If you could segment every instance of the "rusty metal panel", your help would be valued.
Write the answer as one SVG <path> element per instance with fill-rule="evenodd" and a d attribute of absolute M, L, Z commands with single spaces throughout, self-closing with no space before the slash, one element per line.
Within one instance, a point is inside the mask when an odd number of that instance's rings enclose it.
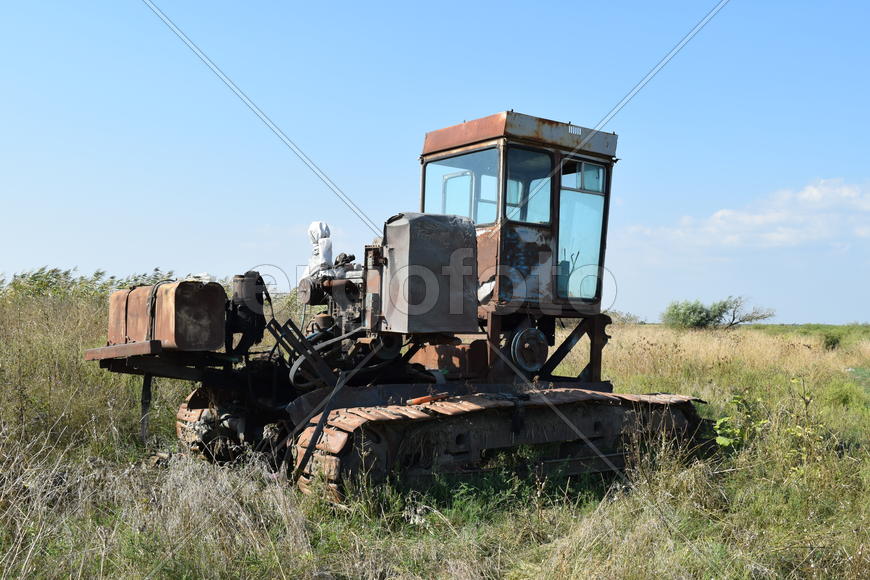
<path fill-rule="evenodd" d="M 428 419 L 433 416 L 412 406 L 404 406 L 392 405 L 386 408 L 391 412 L 397 413 L 409 419 Z"/>
<path fill-rule="evenodd" d="M 376 418 L 376 420 L 395 420 L 404 418 L 404 416 L 398 413 L 392 412 L 389 409 L 389 407 L 373 407 L 366 409 L 368 413 Z"/>
<path fill-rule="evenodd" d="M 329 420 L 329 424 L 346 431 L 351 432 L 367 422 L 368 419 L 349 412 L 345 409 L 340 409 L 330 413 Z M 312 418 L 312 422 L 316 422 L 320 416 Z"/>
<path fill-rule="evenodd" d="M 611 157 L 616 154 L 617 135 L 561 122 L 531 116 L 513 112 L 509 112 L 506 117 L 505 130 L 505 135 L 540 142 L 544 144 L 555 145 L 561 148 L 586 152 Z"/>
<path fill-rule="evenodd" d="M 465 217 L 407 212 L 390 218 L 385 225 L 384 246 L 385 267 L 383 273 L 383 330 L 407 334 L 422 333 L 472 333 L 477 331 L 477 288 L 475 232 L 473 222 Z"/>
<path fill-rule="evenodd" d="M 482 400 L 484 401 L 473 401 L 465 397 L 451 402 L 467 412 L 472 412 L 494 407 L 490 401 Z"/>
<path fill-rule="evenodd" d="M 514 401 L 504 398 L 492 398 L 483 396 L 471 395 L 464 397 L 464 400 L 484 408 L 514 407 L 515 405 Z"/>
<path fill-rule="evenodd" d="M 369 421 L 395 420 L 399 418 L 397 416 L 380 412 L 374 407 L 367 407 L 363 408 L 358 407 L 349 409 L 348 412 L 359 416 Z"/>
<path fill-rule="evenodd" d="M 426 404 L 420 406 L 443 415 L 456 415 L 468 412 L 468 410 L 453 402 L 447 401 L 440 401 Z"/>
<path fill-rule="evenodd" d="M 493 302 L 492 298 L 497 295 L 499 282 L 497 276 L 498 272 L 500 232 L 501 226 L 495 225 L 476 228 L 477 244 L 477 264 L 479 285 L 478 290 L 478 301 L 482 309 L 486 308 L 489 303 Z"/>
<path fill-rule="evenodd" d="M 698 402 L 705 402 L 697 397 L 660 393 L 656 394 L 643 395 L 621 394 L 615 394 L 613 395 L 627 401 L 643 403 L 671 405 L 697 401 Z"/>
<path fill-rule="evenodd" d="M 485 373 L 487 366 L 487 348 L 485 340 L 475 340 L 470 343 L 455 345 L 445 344 L 427 345 L 423 347 L 411 357 L 410 362 L 420 364 L 429 369 L 437 369 L 443 372 L 448 379 L 468 378 L 481 376 Z"/>
<path fill-rule="evenodd" d="M 323 432 L 318 442 L 316 447 L 321 450 L 336 453 L 343 449 L 349 437 L 349 434 L 340 430 L 329 428 L 324 428 Z"/>
<path fill-rule="evenodd" d="M 225 334 L 224 324 L 226 295 L 221 284 L 192 281 L 183 281 L 158 285 L 154 294 L 153 340 L 159 340 L 163 349 L 172 350 L 203 351 L 216 350 L 223 346 Z M 109 345 L 143 342 L 148 340 L 149 328 L 152 323 L 150 311 L 150 300 L 152 296 L 152 286 L 145 286 L 127 290 L 118 290 L 110 296 L 109 327 L 108 331 Z"/>
<path fill-rule="evenodd" d="M 608 400 L 617 401 L 614 397 L 599 392 L 580 389 L 548 389 L 540 391 L 531 391 L 528 393 L 530 397 L 529 405 L 542 406 L 551 404 L 556 405 L 568 404 L 576 402 L 589 401 L 603 401 Z"/>
<path fill-rule="evenodd" d="M 504 135 L 508 112 L 502 112 L 493 115 L 427 133 L 424 140 L 423 155 L 437 152 L 463 145 L 471 144 Z"/>
<path fill-rule="evenodd" d="M 301 432 L 296 442 L 296 444 L 302 447 L 306 447 L 310 442 L 313 435 L 316 429 L 316 426 L 309 426 Z"/>
<path fill-rule="evenodd" d="M 332 453 L 337 453 L 344 447 L 348 440 L 349 434 L 343 431 L 329 427 L 325 427 L 317 443 L 315 448 L 324 451 Z M 298 441 L 298 445 L 304 448 L 308 446 L 317 427 L 312 426 L 305 429 L 300 435 Z"/>
<path fill-rule="evenodd" d="M 499 137 L 515 138 L 569 150 L 574 150 L 606 157 L 614 157 L 618 138 L 616 134 L 603 132 L 571 124 L 545 119 L 508 111 L 485 117 L 427 133 L 424 141 L 423 155 L 430 154 Z"/>
<path fill-rule="evenodd" d="M 190 423 L 199 421 L 202 415 L 207 410 L 202 408 L 188 409 L 185 403 L 183 404 L 178 411 L 176 417 L 178 420 Z"/>
<path fill-rule="evenodd" d="M 698 398 L 689 396 L 666 394 L 639 395 L 635 394 L 609 393 L 569 387 L 570 388 L 556 388 L 530 391 L 526 394 L 530 396 L 529 405 L 539 406 L 551 404 L 558 405 L 587 401 L 611 401 L 615 403 L 622 401 L 663 405 L 678 404 L 696 401 L 703 402 Z"/>
<path fill-rule="evenodd" d="M 110 301 L 110 308 L 121 305 L 124 309 L 121 314 L 114 314 L 110 311 L 109 322 L 123 320 L 123 326 L 120 330 L 109 328 L 109 336 L 120 336 L 120 340 L 116 343 L 109 344 L 121 344 L 131 342 L 140 342 L 146 340 L 148 327 L 148 299 L 151 286 L 144 286 L 130 290 L 122 306 L 117 300 L 114 304 Z"/>
<path fill-rule="evenodd" d="M 108 335 L 107 339 L 109 345 L 116 345 L 126 343 L 127 329 L 127 301 L 132 289 L 124 289 L 113 292 L 109 298 L 109 316 Z"/>

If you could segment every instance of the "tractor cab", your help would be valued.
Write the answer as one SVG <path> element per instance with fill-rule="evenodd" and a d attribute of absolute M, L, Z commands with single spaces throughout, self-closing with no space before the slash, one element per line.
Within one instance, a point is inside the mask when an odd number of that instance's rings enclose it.
<path fill-rule="evenodd" d="M 477 258 L 479 314 L 481 318 L 520 312 L 537 316 L 588 317 L 600 313 L 606 230 L 612 169 L 615 163 L 617 135 L 508 111 L 428 133 L 423 147 L 421 205 L 423 213 L 460 215 L 474 220 L 477 237 Z"/>

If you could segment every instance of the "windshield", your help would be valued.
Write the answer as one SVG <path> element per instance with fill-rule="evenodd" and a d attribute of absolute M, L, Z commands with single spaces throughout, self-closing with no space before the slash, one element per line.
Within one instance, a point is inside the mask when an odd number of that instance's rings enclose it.
<path fill-rule="evenodd" d="M 424 188 L 424 211 L 428 213 L 458 215 L 471 218 L 476 224 L 496 222 L 498 194 L 498 150 L 491 148 L 427 163 L 425 167 Z"/>

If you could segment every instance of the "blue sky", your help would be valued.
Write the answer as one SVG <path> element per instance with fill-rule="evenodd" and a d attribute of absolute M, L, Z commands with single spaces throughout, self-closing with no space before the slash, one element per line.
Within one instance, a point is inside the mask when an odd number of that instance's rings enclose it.
<path fill-rule="evenodd" d="M 870 321 L 867 288 L 870 277 L 870 109 L 867 105 L 870 7 L 864 2 L 733 1 L 605 127 L 620 134 L 607 261 L 617 288 L 614 307 L 654 320 L 672 298 L 697 298 L 708 301 L 739 294 L 777 310 L 780 322 Z M 2 200 L 0 272 L 11 273 L 46 265 L 122 274 L 161 268 L 225 276 L 265 262 L 290 271 L 307 260 L 306 224 L 321 218 L 333 227 L 336 251 L 359 252 L 372 235 L 140 1 L 73 2 L 9 3 L 0 22 L 0 196 Z M 256 3 L 156 2 L 377 224 L 396 212 L 418 208 L 419 156 L 424 132 L 507 109 L 592 127 L 714 4 L 700 1 L 620 2 Z"/>

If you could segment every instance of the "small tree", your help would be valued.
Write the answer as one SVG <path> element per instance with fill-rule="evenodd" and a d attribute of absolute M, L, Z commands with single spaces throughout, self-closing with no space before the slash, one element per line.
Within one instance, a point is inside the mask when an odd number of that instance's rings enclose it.
<path fill-rule="evenodd" d="M 743 297 L 730 297 L 706 306 L 699 301 L 675 301 L 670 303 L 662 315 L 662 322 L 669 326 L 677 328 L 730 328 L 743 323 L 755 322 L 773 317 L 775 313 L 772 309 L 755 307 L 747 311 L 747 300 Z"/>

